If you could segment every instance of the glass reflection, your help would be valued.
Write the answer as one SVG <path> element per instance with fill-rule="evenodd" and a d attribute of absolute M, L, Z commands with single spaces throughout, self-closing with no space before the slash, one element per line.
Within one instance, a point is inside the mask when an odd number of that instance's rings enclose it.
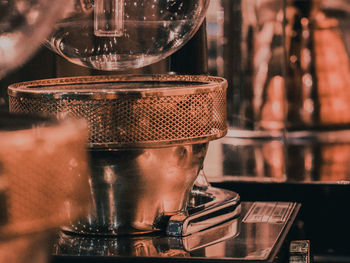
<path fill-rule="evenodd" d="M 228 120 L 231 127 L 249 130 L 278 130 L 284 127 L 284 92 L 284 86 L 283 67 L 284 63 L 283 26 L 284 15 L 283 8 L 283 1 L 275 0 L 242 0 L 238 1 L 222 0 L 211 0 L 207 15 L 208 55 L 208 67 L 211 74 L 225 77 L 228 81 L 229 86 L 228 93 Z"/>
<path fill-rule="evenodd" d="M 160 233 L 155 233 L 147 235 L 135 236 L 99 237 L 72 235 L 61 233 L 55 245 L 54 254 L 68 259 L 71 255 L 75 259 L 79 256 L 88 256 L 95 261 L 102 260 L 107 256 L 110 258 L 131 261 L 137 257 L 137 260 L 143 259 L 148 262 L 149 257 L 154 258 L 171 257 L 189 259 L 215 259 L 215 258 L 235 260 L 269 260 L 276 251 L 276 244 L 288 225 L 292 223 L 299 208 L 295 203 L 285 202 L 243 202 L 241 205 L 242 212 L 240 217 L 200 232 L 184 237 L 167 237 Z M 256 213 L 255 209 L 261 211 Z M 275 220 L 277 215 L 278 220 Z"/>
<path fill-rule="evenodd" d="M 350 130 L 339 130 L 335 131 L 314 131 L 288 132 L 284 140 L 261 140 L 245 138 L 226 137 L 210 145 L 204 165 L 204 170 L 208 178 L 211 182 L 226 180 L 261 182 L 278 182 L 335 183 L 350 183 Z"/>
<path fill-rule="evenodd" d="M 147 235 L 130 236 L 104 237 L 74 235 L 61 232 L 54 248 L 54 253 L 60 255 L 98 256 L 126 256 L 149 257 L 187 257 L 193 254 L 205 254 L 205 248 L 235 237 L 239 234 L 239 220 L 236 218 L 211 228 L 183 237 L 167 237 L 160 232 Z"/>
<path fill-rule="evenodd" d="M 211 74 L 225 77 L 229 82 L 228 97 L 228 120 L 232 129 L 241 129 L 245 131 L 263 131 L 270 136 L 272 131 L 311 129 L 319 128 L 328 129 L 349 127 L 350 119 L 350 93 L 348 89 L 350 82 L 350 3 L 346 0 L 288 0 L 284 1 L 268 0 L 251 1 L 247 0 L 234 1 L 224 0 L 212 0 L 208 9 L 207 22 L 208 45 L 209 51 L 209 70 Z"/>
<path fill-rule="evenodd" d="M 234 137 L 226 137 L 210 145 L 204 165 L 205 172 L 210 181 L 216 181 L 222 179 L 227 179 L 244 181 L 282 182 L 286 180 L 285 153 L 285 146 L 283 140 L 265 139 L 238 138 Z M 215 156 L 217 158 L 211 158 Z"/>
<path fill-rule="evenodd" d="M 319 1 L 293 0 L 295 1 L 287 1 L 286 16 L 288 22 L 286 28 L 287 76 L 288 121 L 288 127 L 293 129 L 319 126 L 324 127 L 330 127 L 348 125 L 350 120 L 349 92 L 347 88 L 350 82 L 350 66 L 349 62 L 350 32 L 349 23 L 350 15 L 349 2 L 344 0 L 336 1 L 323 0 Z"/>

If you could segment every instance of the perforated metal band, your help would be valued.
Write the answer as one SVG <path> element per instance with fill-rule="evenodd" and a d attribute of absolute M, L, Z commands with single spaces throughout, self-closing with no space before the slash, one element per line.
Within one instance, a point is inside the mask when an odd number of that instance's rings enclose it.
<path fill-rule="evenodd" d="M 9 94 L 10 112 L 39 113 L 55 115 L 59 118 L 68 117 L 84 118 L 88 121 L 90 130 L 90 142 L 92 147 L 157 147 L 163 145 L 182 143 L 202 142 L 221 137 L 227 132 L 226 119 L 226 92 L 227 82 L 223 78 L 204 76 L 154 75 L 146 76 L 123 75 L 119 76 L 94 76 L 43 80 L 14 84 L 9 87 Z"/>

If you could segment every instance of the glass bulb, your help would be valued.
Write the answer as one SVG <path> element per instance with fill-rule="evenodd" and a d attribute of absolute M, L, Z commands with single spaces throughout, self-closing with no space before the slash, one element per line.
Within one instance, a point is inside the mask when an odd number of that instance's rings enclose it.
<path fill-rule="evenodd" d="M 102 70 L 123 70 L 142 67 L 159 61 L 182 47 L 196 32 L 203 20 L 210 0 L 89 0 L 76 0 L 75 10 L 66 18 L 57 23 L 55 31 L 47 40 L 46 45 L 53 50 L 68 60 L 79 65 Z"/>

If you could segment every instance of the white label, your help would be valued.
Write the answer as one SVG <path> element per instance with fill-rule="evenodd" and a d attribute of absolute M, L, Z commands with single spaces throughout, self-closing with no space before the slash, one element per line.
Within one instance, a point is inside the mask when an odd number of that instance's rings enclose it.
<path fill-rule="evenodd" d="M 263 223 L 261 222 L 270 223 L 276 224 L 285 222 L 287 220 L 288 216 L 292 210 L 293 206 L 293 203 L 283 202 L 254 202 L 252 206 L 247 213 L 242 221 L 246 223 Z"/>

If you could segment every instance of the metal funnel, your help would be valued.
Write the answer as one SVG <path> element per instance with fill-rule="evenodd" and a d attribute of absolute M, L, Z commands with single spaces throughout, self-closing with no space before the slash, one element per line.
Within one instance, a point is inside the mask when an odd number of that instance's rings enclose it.
<path fill-rule="evenodd" d="M 202 166 L 209 141 L 224 136 L 227 130 L 226 123 L 226 80 L 222 78 L 205 76 L 155 75 L 144 76 L 123 75 L 119 76 L 95 76 L 42 80 L 15 84 L 9 87 L 10 110 L 14 112 L 26 112 L 53 115 L 59 118 L 74 117 L 85 118 L 89 124 L 90 129 L 89 148 L 92 174 L 90 180 L 93 199 L 90 215 L 64 229 L 83 234 L 125 234 L 142 233 L 163 229 L 163 220 L 186 210 L 190 191 Z"/>

